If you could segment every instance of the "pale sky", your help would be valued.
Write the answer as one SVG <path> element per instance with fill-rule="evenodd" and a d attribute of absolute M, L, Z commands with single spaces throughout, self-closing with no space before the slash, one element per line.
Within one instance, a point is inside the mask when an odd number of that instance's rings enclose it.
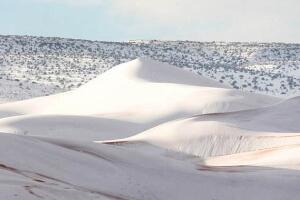
<path fill-rule="evenodd" d="M 123 41 L 134 39 L 192 40 L 205 41 L 248 41 L 271 42 L 291 42 L 300 43 L 300 0 L 0 0 L 0 34 L 9 35 L 22 35 L 53 36 L 96 40 Z"/>

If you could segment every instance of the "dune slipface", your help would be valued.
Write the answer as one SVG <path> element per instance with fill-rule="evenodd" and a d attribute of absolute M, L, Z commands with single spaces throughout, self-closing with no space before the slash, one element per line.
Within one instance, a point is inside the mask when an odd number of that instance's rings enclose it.
<path fill-rule="evenodd" d="M 115 67 L 79 88 L 68 92 L 0 105 L 0 199 L 143 199 L 233 199 L 284 199 L 297 199 L 299 194 L 300 132 L 300 121 L 299 98 L 285 100 L 268 96 L 238 91 L 211 80 L 178 68 L 146 58 L 140 58 Z"/>

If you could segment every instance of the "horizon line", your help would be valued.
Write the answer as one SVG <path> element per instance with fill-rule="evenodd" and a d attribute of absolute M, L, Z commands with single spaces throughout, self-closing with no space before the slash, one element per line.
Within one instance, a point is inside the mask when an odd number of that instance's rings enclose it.
<path fill-rule="evenodd" d="M 55 38 L 60 39 L 77 40 L 95 42 L 102 42 L 121 43 L 131 43 L 136 41 L 149 42 L 159 41 L 162 42 L 186 42 L 205 43 L 228 43 L 226 44 L 235 43 L 244 43 L 255 44 L 253 43 L 260 44 L 283 44 L 296 45 L 300 45 L 300 42 L 292 42 L 272 41 L 234 41 L 214 40 L 209 40 L 205 41 L 197 40 L 183 40 L 179 39 L 177 40 L 157 39 L 138 39 L 118 40 L 109 40 L 93 39 L 69 37 L 55 36 L 34 35 L 20 34 L 0 34 L 0 36 L 9 37 L 27 37 L 46 38 Z"/>

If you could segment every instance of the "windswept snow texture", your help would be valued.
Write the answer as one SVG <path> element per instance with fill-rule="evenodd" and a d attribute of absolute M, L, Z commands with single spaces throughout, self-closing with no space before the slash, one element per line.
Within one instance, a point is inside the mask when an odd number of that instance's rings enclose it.
<path fill-rule="evenodd" d="M 100 199 L 117 200 L 145 200 L 220 199 L 224 200 L 239 199 L 293 200 L 299 198 L 300 158 L 300 97 L 285 99 L 237 90 L 221 83 L 171 65 L 143 57 L 116 66 L 76 89 L 62 93 L 19 101 L 0 104 L 0 199 L 11 200 L 15 199 L 30 200 L 35 199 L 96 200 Z M 57 56 L 65 53 L 57 51 Z M 38 41 L 42 38 L 30 38 Z M 3 37 L 7 40 L 14 37 Z"/>
<path fill-rule="evenodd" d="M 105 42 L 69 39 L 22 36 L 0 36 L 0 101 L 19 100 L 52 94 L 76 88 L 108 70 L 114 66 L 140 57 L 150 57 L 155 60 L 168 63 L 187 70 L 210 78 L 240 90 L 257 92 L 272 95 L 286 97 L 300 95 L 300 44 L 266 43 L 233 43 L 211 42 L 167 41 L 140 41 L 118 42 Z"/>

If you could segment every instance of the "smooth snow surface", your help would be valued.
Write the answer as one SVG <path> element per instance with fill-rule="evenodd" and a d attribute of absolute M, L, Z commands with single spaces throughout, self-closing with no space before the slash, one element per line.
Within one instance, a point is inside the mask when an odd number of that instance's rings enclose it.
<path fill-rule="evenodd" d="M 241 92 L 181 69 L 146 58 L 140 58 L 117 66 L 77 89 L 69 92 L 22 101 L 0 104 L 0 199 L 8 200 L 13 199 L 115 199 L 132 200 L 147 199 L 151 200 L 182 199 L 297 199 L 300 194 L 299 180 L 300 174 L 300 97 L 285 100 L 263 95 Z"/>

